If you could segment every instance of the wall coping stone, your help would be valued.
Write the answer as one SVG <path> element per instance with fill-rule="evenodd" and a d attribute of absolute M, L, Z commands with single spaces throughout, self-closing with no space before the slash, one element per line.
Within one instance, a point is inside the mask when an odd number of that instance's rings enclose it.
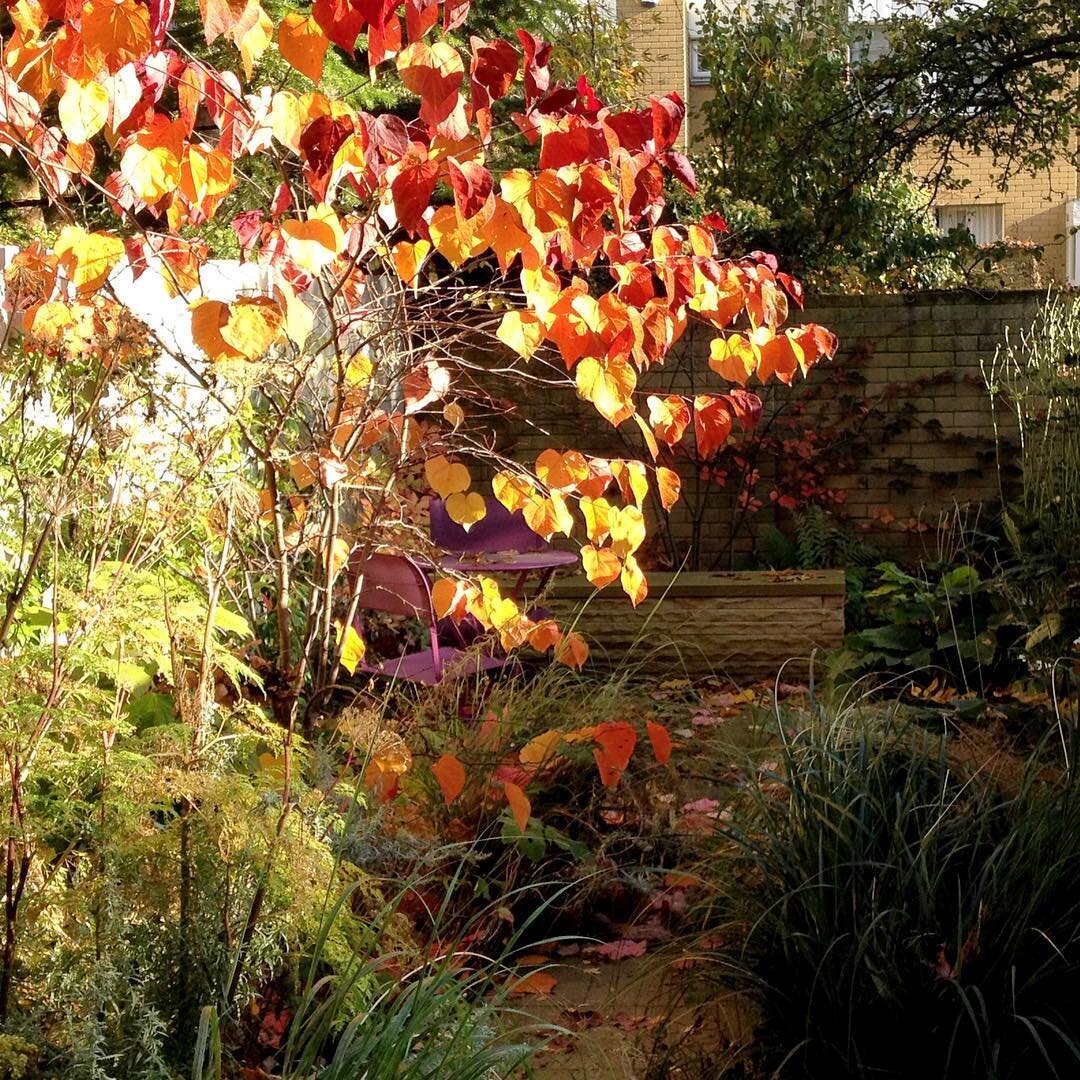
<path fill-rule="evenodd" d="M 648 601 L 658 601 L 665 598 L 710 597 L 797 596 L 845 595 L 845 574 L 839 570 L 818 571 L 746 571 L 724 572 L 648 572 L 649 590 Z M 591 596 L 598 590 L 583 576 L 556 579 L 546 593 L 553 599 L 583 599 Z M 613 585 L 611 595 L 622 597 Z"/>

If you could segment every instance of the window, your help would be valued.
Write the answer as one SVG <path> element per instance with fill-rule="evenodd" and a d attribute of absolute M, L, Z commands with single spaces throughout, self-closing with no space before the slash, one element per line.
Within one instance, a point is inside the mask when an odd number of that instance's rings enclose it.
<path fill-rule="evenodd" d="M 983 204 L 981 205 L 964 205 L 938 206 L 935 210 L 938 230 L 944 234 L 960 228 L 966 228 L 978 245 L 987 244 L 1002 240 L 1004 236 L 1002 204 Z"/>
<path fill-rule="evenodd" d="M 710 72 L 702 62 L 700 51 L 701 36 L 704 11 L 708 0 L 694 0 L 686 5 L 686 20 L 688 40 L 689 78 L 691 85 L 707 85 L 710 81 Z"/>

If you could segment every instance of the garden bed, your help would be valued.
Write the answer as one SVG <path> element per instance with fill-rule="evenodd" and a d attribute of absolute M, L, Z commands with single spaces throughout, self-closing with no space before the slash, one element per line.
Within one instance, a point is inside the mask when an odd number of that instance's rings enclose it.
<path fill-rule="evenodd" d="M 845 584 L 843 571 L 757 571 L 718 573 L 650 573 L 648 599 L 635 609 L 615 585 L 598 593 L 584 577 L 556 580 L 547 596 L 557 617 L 569 623 L 576 617 L 576 628 L 590 641 L 593 665 L 614 667 L 624 663 L 639 666 L 642 674 L 696 677 L 725 674 L 740 680 L 774 677 L 783 665 L 786 678 L 804 677 L 809 671 L 811 653 L 837 649 L 843 641 Z"/>

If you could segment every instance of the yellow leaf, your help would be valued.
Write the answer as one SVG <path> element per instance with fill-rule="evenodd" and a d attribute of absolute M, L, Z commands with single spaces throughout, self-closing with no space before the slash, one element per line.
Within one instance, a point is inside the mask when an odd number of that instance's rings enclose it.
<path fill-rule="evenodd" d="M 300 136 L 306 123 L 315 117 L 305 113 L 300 98 L 291 91 L 279 91 L 272 99 L 270 120 L 273 137 L 293 152 L 298 152 Z"/>
<path fill-rule="evenodd" d="M 58 114 L 61 127 L 69 140 L 74 143 L 86 143 L 104 127 L 109 115 L 110 99 L 107 89 L 96 81 L 81 84 L 72 78 L 68 83 L 58 103 Z"/>
<path fill-rule="evenodd" d="M 330 205 L 324 203 L 314 207 L 309 211 L 306 220 L 293 219 L 282 223 L 281 230 L 285 238 L 286 252 L 297 265 L 313 274 L 317 274 L 341 252 L 344 246 L 344 235 L 338 218 Z"/>
<path fill-rule="evenodd" d="M 191 332 L 193 341 L 207 356 L 213 362 L 242 359 L 242 354 L 226 342 L 221 333 L 221 328 L 228 319 L 228 305 L 223 302 L 214 300 L 202 300 L 193 305 L 191 312 Z"/>
<path fill-rule="evenodd" d="M 643 515 L 637 507 L 630 506 L 612 510 L 609 527 L 613 549 L 618 556 L 624 559 L 638 549 L 644 541 L 646 533 Z"/>
<path fill-rule="evenodd" d="M 535 313 L 530 311 L 509 311 L 504 314 L 496 334 L 498 339 L 525 359 L 530 359 L 544 339 L 546 331 L 543 323 Z"/>
<path fill-rule="evenodd" d="M 443 418 L 455 429 L 465 420 L 465 414 L 463 408 L 458 402 L 449 402 L 444 406 L 443 413 Z"/>
<path fill-rule="evenodd" d="M 633 554 L 627 554 L 624 559 L 621 577 L 621 584 L 623 589 L 630 598 L 634 607 L 638 606 L 646 597 L 648 592 L 647 581 Z"/>
<path fill-rule="evenodd" d="M 124 244 L 119 238 L 108 233 L 95 232 L 90 234 L 78 226 L 68 225 L 62 229 L 53 251 L 59 258 L 60 265 L 75 286 L 77 294 L 81 296 L 95 292 L 105 283 L 114 266 L 124 254 Z"/>
<path fill-rule="evenodd" d="M 367 386 L 372 376 L 373 367 L 370 357 L 367 353 L 358 352 L 350 359 L 344 374 L 345 383 L 350 387 L 361 389 Z"/>
<path fill-rule="evenodd" d="M 587 545 L 582 548 L 581 555 L 583 567 L 588 579 L 597 589 L 601 589 L 619 577 L 622 568 L 619 558 L 609 547 L 603 548 L 598 548 L 591 545 Z"/>
<path fill-rule="evenodd" d="M 280 338 L 284 323 L 284 318 L 280 309 L 273 301 L 266 297 L 248 298 L 240 297 L 228 306 L 228 317 L 220 329 L 220 335 L 227 345 L 248 360 L 258 359 Z"/>
<path fill-rule="evenodd" d="M 637 383 L 636 374 L 628 362 L 620 358 L 611 358 L 601 361 L 586 355 L 575 367 L 575 381 L 580 395 L 594 405 L 598 412 L 616 427 L 635 412 L 632 402 L 632 396 Z"/>
<path fill-rule="evenodd" d="M 364 641 L 353 625 L 349 624 L 345 629 L 343 637 L 340 661 L 341 665 L 352 675 L 360 664 L 365 654 L 366 648 Z"/>
<path fill-rule="evenodd" d="M 246 10 L 241 17 L 235 39 L 241 58 L 246 77 L 251 79 L 255 63 L 268 47 L 273 39 L 273 23 L 257 0 L 250 0 Z"/>
<path fill-rule="evenodd" d="M 283 280 L 274 289 L 278 295 L 279 305 L 283 307 L 285 315 L 284 329 L 286 337 L 301 350 L 311 333 L 314 323 L 314 314 L 298 295 L 292 285 Z"/>
<path fill-rule="evenodd" d="M 446 499 L 445 505 L 448 516 L 467 531 L 476 523 L 484 518 L 486 514 L 486 504 L 484 498 L 476 492 L 456 492 L 449 495 Z"/>
<path fill-rule="evenodd" d="M 501 470 L 492 478 L 492 489 L 495 496 L 504 507 L 512 512 L 520 509 L 536 496 L 536 491 L 531 481 L 525 476 L 505 470 Z"/>
<path fill-rule="evenodd" d="M 466 491 L 470 485 L 471 479 L 468 469 L 462 464 L 449 461 L 445 456 L 440 455 L 429 459 L 425 464 L 425 475 L 431 487 L 444 500 L 457 493 Z"/>
<path fill-rule="evenodd" d="M 551 729 L 531 739 L 519 752 L 518 757 L 520 763 L 527 768 L 537 770 L 549 763 L 557 754 L 557 749 L 562 741 L 562 735 L 560 731 Z"/>
<path fill-rule="evenodd" d="M 192 308 L 192 338 L 213 362 L 246 359 L 257 360 L 280 337 L 284 321 L 281 311 L 273 301 L 264 298 L 239 298 L 230 305 L 220 301 L 202 300 Z"/>
<path fill-rule="evenodd" d="M 322 74 L 325 56 L 329 45 L 329 40 L 315 19 L 291 11 L 283 19 L 278 32 L 279 51 L 288 64 L 314 82 L 318 82 Z"/>

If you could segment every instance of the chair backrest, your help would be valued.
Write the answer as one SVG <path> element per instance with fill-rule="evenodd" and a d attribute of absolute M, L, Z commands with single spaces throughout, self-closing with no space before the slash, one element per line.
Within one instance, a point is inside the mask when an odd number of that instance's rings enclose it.
<path fill-rule="evenodd" d="M 411 559 L 404 555 L 387 553 L 373 553 L 362 559 L 354 556 L 349 562 L 348 570 L 352 583 L 362 573 L 362 580 L 358 596 L 357 610 L 375 610 L 417 619 L 434 629 L 435 622 L 429 582 L 422 569 Z"/>
<path fill-rule="evenodd" d="M 451 519 L 442 499 L 432 498 L 430 505 L 430 529 L 433 542 L 445 551 L 469 553 L 508 551 L 528 552 L 546 550 L 549 546 L 543 538 L 530 529 L 520 511 L 510 511 L 496 498 L 489 496 L 485 498 L 486 514 L 468 530 Z"/>

